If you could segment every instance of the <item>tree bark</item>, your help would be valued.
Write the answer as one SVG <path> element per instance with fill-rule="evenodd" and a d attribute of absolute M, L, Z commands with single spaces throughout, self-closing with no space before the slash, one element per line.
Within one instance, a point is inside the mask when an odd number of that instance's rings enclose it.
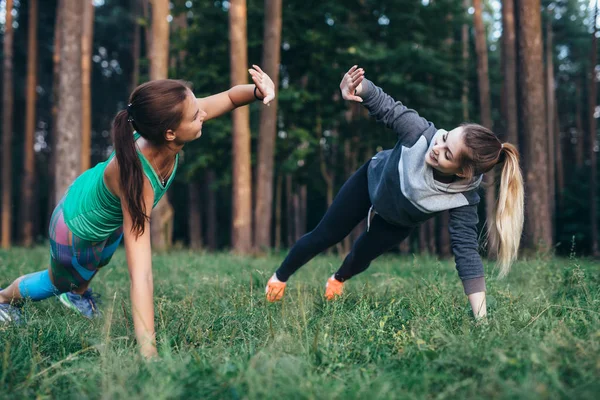
<path fill-rule="evenodd" d="M 5 27 L 3 47 L 4 66 L 3 77 L 3 121 L 2 126 L 3 130 L 2 145 L 2 219 L 1 244 L 2 248 L 7 248 L 11 246 L 12 232 L 12 214 L 13 210 L 12 199 L 12 148 L 13 126 L 13 108 L 14 104 L 13 91 L 14 87 L 13 78 L 13 46 L 14 36 L 12 12 L 13 6 L 13 0 L 6 0 L 6 8 Z"/>
<path fill-rule="evenodd" d="M 291 174 L 286 174 L 286 208 L 287 244 L 288 248 L 291 248 L 295 242 L 294 237 L 294 231 L 295 233 L 294 224 L 294 218 L 293 195 L 292 178 Z"/>
<path fill-rule="evenodd" d="M 469 121 L 469 79 L 468 75 L 469 45 L 469 27 L 467 23 L 463 23 L 461 31 L 462 53 L 462 64 L 464 72 L 462 94 L 461 100 L 463 113 L 463 121 Z M 469 0 L 463 0 L 464 11 L 466 12 L 469 7 Z"/>
<path fill-rule="evenodd" d="M 138 20 L 140 9 L 140 0 L 131 0 L 130 4 L 133 23 L 132 57 L 132 69 L 131 82 L 130 93 L 138 86 L 140 71 L 140 64 L 141 42 L 141 27 L 138 22 Z"/>
<path fill-rule="evenodd" d="M 151 39 L 152 45 L 150 48 L 150 80 L 167 79 L 168 75 L 169 41 L 169 24 L 167 20 L 169 13 L 169 0 L 152 0 L 152 14 Z M 168 196 L 164 195 L 161 199 L 151 213 L 151 238 L 153 250 L 166 250 L 172 245 L 173 225 L 174 210 L 169 201 Z"/>
<path fill-rule="evenodd" d="M 527 198 L 526 211 L 526 243 L 533 249 L 545 251 L 552 247 L 552 238 L 550 226 L 550 211 L 548 195 L 548 175 L 546 169 L 548 163 L 546 137 L 545 103 L 544 96 L 543 67 L 540 0 L 517 0 L 519 60 L 519 91 L 522 125 L 524 132 L 524 160 L 526 164 L 526 172 L 525 177 Z"/>
<path fill-rule="evenodd" d="M 487 36 L 483 22 L 481 0 L 473 0 L 476 49 L 477 57 L 477 66 L 479 93 L 479 99 L 481 118 L 481 124 L 489 129 L 493 129 L 491 114 L 491 103 L 488 64 L 487 44 Z M 494 169 L 485 174 L 486 189 L 485 193 L 486 217 L 488 223 L 494 222 L 495 212 L 496 195 L 495 184 L 495 176 Z M 494 231 L 490 231 L 489 244 L 494 242 Z"/>
<path fill-rule="evenodd" d="M 60 29 L 60 71 L 58 89 L 58 98 L 56 156 L 55 187 L 56 200 L 61 199 L 67 189 L 76 178 L 81 170 L 81 146 L 82 116 L 81 112 L 82 96 L 82 22 L 84 8 L 81 0 L 64 0 L 60 11 L 62 15 L 62 25 Z"/>
<path fill-rule="evenodd" d="M 516 81 L 517 79 L 516 42 L 514 8 L 514 0 L 503 0 L 502 5 L 502 24 L 503 28 L 502 43 L 502 53 L 503 57 L 502 64 L 504 80 L 503 83 L 503 95 L 505 107 L 505 140 L 518 148 L 518 122 Z"/>
<path fill-rule="evenodd" d="M 214 187 L 215 177 L 215 171 L 210 169 L 205 172 L 206 213 L 206 245 L 211 250 L 215 250 L 217 247 L 217 210 L 216 191 Z"/>
<path fill-rule="evenodd" d="M 190 248 L 195 249 L 201 249 L 203 244 L 202 237 L 202 209 L 201 185 L 196 182 L 192 182 L 188 184 L 189 215 L 188 224 L 190 243 Z"/>
<path fill-rule="evenodd" d="M 553 13 L 549 10 L 546 22 L 546 107 L 547 129 L 548 175 L 548 193 L 550 213 L 551 218 L 549 222 L 553 239 L 555 235 L 554 223 L 555 209 L 555 197 L 556 193 L 555 184 L 556 173 L 555 140 L 554 112 L 555 94 L 555 88 L 553 58 L 553 38 L 552 25 Z"/>
<path fill-rule="evenodd" d="M 261 107 L 258 147 L 257 190 L 255 213 L 255 231 L 254 235 L 255 245 L 257 249 L 270 247 L 272 242 L 271 235 L 273 200 L 273 170 L 276 134 L 277 128 L 277 96 L 268 107 Z M 281 37 L 282 15 L 282 0 L 265 0 L 264 5 L 265 12 L 264 23 L 263 53 L 262 68 L 272 79 L 278 92 Z"/>
<path fill-rule="evenodd" d="M 560 132 L 560 122 L 559 118 L 557 100 L 554 103 L 554 117 L 555 121 L 554 125 L 555 127 L 554 131 L 556 148 L 555 155 L 556 153 L 556 176 L 557 178 L 556 185 L 558 204 L 558 209 L 562 211 L 563 207 L 564 176 L 563 148 L 563 145 Z"/>
<path fill-rule="evenodd" d="M 232 228 L 232 251 L 243 254 L 248 253 L 252 250 L 252 179 L 250 146 L 249 106 L 235 108 L 232 114 L 233 158 L 233 205 Z M 231 86 L 247 83 L 247 13 L 246 0 L 231 0 L 229 12 L 230 67 L 231 75 Z"/>
<path fill-rule="evenodd" d="M 588 98 L 589 138 L 590 176 L 590 181 L 589 185 L 590 189 L 589 200 L 590 208 L 591 250 L 592 255 L 596 256 L 600 255 L 600 251 L 598 243 L 598 238 L 597 187 L 597 176 L 598 170 L 596 150 L 597 146 L 597 126 L 595 114 L 597 103 L 597 75 L 596 71 L 597 59 L 597 39 L 596 35 L 598 30 L 597 24 L 598 12 L 598 2 L 596 0 L 594 16 L 594 28 L 592 38 L 592 43 L 590 53 L 589 88 Z"/>
<path fill-rule="evenodd" d="M 281 228 L 282 220 L 281 222 L 282 206 L 282 196 L 283 176 L 280 172 L 277 177 L 276 183 L 275 206 L 275 237 L 274 246 L 277 251 L 281 248 Z"/>
<path fill-rule="evenodd" d="M 36 90 L 37 80 L 37 36 L 38 14 L 38 0 L 30 0 L 29 9 L 28 46 L 27 54 L 28 60 L 27 69 L 26 104 L 26 122 L 24 144 L 24 172 L 23 179 L 21 183 L 21 241 L 23 246 L 30 247 L 33 242 L 33 216 L 37 208 L 34 199 L 35 164 L 34 141 L 36 122 L 36 108 L 37 94 Z"/>
<path fill-rule="evenodd" d="M 82 43 L 82 134 L 81 157 L 81 173 L 90 168 L 91 158 L 91 137 L 92 133 L 91 126 L 92 118 L 91 114 L 92 110 L 91 97 L 92 60 L 93 44 L 94 5 L 92 0 L 83 0 L 84 6 L 83 19 L 82 24 L 83 28 Z"/>

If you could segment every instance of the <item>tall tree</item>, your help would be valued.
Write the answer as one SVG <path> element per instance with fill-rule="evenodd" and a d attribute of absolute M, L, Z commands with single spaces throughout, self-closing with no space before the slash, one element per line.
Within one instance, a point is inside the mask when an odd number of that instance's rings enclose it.
<path fill-rule="evenodd" d="M 233 169 L 233 204 L 232 227 L 232 249 L 239 253 L 247 253 L 251 251 L 252 245 L 252 178 L 250 150 L 249 106 L 235 108 L 232 114 Z M 246 0 L 231 0 L 229 14 L 230 66 L 231 86 L 247 83 L 247 11 Z"/>
<path fill-rule="evenodd" d="M 83 0 L 84 7 L 82 25 L 83 29 L 82 40 L 82 57 L 81 61 L 82 65 L 82 117 L 81 162 L 81 173 L 90 168 L 91 146 L 91 123 L 92 119 L 91 112 L 92 108 L 91 101 L 91 88 L 93 40 L 94 6 L 92 0 Z"/>
<path fill-rule="evenodd" d="M 544 92 L 543 67 L 540 0 L 516 0 L 518 17 L 517 32 L 519 51 L 519 96 L 522 112 L 520 116 L 524 135 L 524 153 L 526 191 L 528 195 L 528 201 L 526 205 L 526 241 L 529 246 L 535 249 L 546 250 L 552 246 L 552 237 L 551 232 L 547 166 L 548 165 Z"/>
<path fill-rule="evenodd" d="M 211 169 L 207 169 L 205 172 L 205 187 L 204 192 L 206 195 L 206 204 L 205 208 L 206 210 L 205 214 L 206 218 L 206 230 L 205 241 L 206 245 L 209 249 L 214 250 L 217 248 L 217 201 L 215 185 L 215 172 Z"/>
<path fill-rule="evenodd" d="M 33 197 L 35 174 L 34 143 L 35 128 L 36 124 L 37 76 L 37 52 L 38 0 L 31 0 L 29 4 L 29 16 L 27 62 L 26 110 L 26 122 L 24 146 L 24 175 L 21 188 L 21 230 L 21 241 L 24 246 L 30 246 L 33 242 L 33 220 L 34 210 L 37 209 Z"/>
<path fill-rule="evenodd" d="M 463 121 L 469 121 L 469 79 L 468 75 L 469 47 L 469 26 L 466 19 L 461 28 L 462 59 L 463 73 L 464 73 L 463 80 L 462 94 L 461 99 L 463 114 Z M 469 0 L 463 0 L 464 11 L 466 12 L 469 7 Z"/>
<path fill-rule="evenodd" d="M 188 226 L 189 234 L 189 244 L 192 249 L 200 249 L 202 246 L 202 229 L 201 202 L 202 198 L 200 193 L 201 185 L 196 182 L 190 182 L 188 185 L 188 202 L 190 203 L 189 210 Z M 193 203 L 196 206 L 192 206 Z"/>
<path fill-rule="evenodd" d="M 165 79 L 168 77 L 169 44 L 169 24 L 167 18 L 169 14 L 169 0 L 152 0 L 152 14 L 150 60 L 150 80 Z M 163 196 L 152 212 L 151 217 L 151 238 L 153 248 L 163 250 L 168 248 L 172 243 L 173 222 L 174 212 L 167 196 Z"/>
<path fill-rule="evenodd" d="M 555 196 L 556 192 L 555 185 L 556 172 L 555 141 L 554 125 L 555 119 L 554 109 L 555 97 L 554 62 L 553 61 L 553 38 L 552 25 L 553 13 L 548 9 L 546 21 L 546 80 L 546 112 L 547 130 L 548 174 L 549 204 L 551 217 L 555 215 Z M 554 218 L 552 217 L 550 221 L 552 235 L 554 238 Z"/>
<path fill-rule="evenodd" d="M 58 98 L 56 150 L 55 190 L 57 200 L 61 198 L 80 172 L 82 117 L 81 113 L 82 95 L 82 67 L 81 63 L 82 45 L 82 33 L 83 3 L 79 0 L 64 0 L 60 11 L 62 15 L 62 25 L 60 29 L 60 71 L 58 89 Z"/>
<path fill-rule="evenodd" d="M 257 249 L 271 247 L 271 227 L 273 203 L 273 171 L 275 143 L 277 124 L 277 97 L 270 103 L 270 107 L 265 107 L 261 109 L 258 145 L 257 191 L 254 219 L 255 223 L 254 244 Z M 282 12 L 282 0 L 265 0 L 264 5 L 265 10 L 262 67 L 275 83 L 278 89 L 281 40 Z"/>
<path fill-rule="evenodd" d="M 13 109 L 14 102 L 13 93 L 13 41 L 14 37 L 12 11 L 13 9 L 13 0 L 6 0 L 6 13 L 4 39 L 3 46 L 4 65 L 3 80 L 3 114 L 2 163 L 2 229 L 1 242 L 2 248 L 7 248 L 11 245 L 12 228 L 12 163 Z"/>
<path fill-rule="evenodd" d="M 488 65 L 487 36 L 483 21 L 481 0 L 473 0 L 475 36 L 477 63 L 477 69 L 479 92 L 479 100 L 481 119 L 481 124 L 489 129 L 492 129 L 491 103 Z M 486 213 L 487 221 L 494 221 L 494 216 L 496 196 L 494 169 L 486 174 L 485 178 L 488 185 L 486 189 L 485 195 Z M 489 243 L 493 243 L 495 239 L 490 236 Z M 490 231 L 491 236 L 494 231 Z"/>
<path fill-rule="evenodd" d="M 597 74 L 596 70 L 597 58 L 597 36 L 598 29 L 597 25 L 598 11 L 598 0 L 596 0 L 594 13 L 592 41 L 590 52 L 589 83 L 588 102 L 589 138 L 590 176 L 590 181 L 589 186 L 590 190 L 589 201 L 590 207 L 591 251 L 594 256 L 600 255 L 600 251 L 598 243 L 598 237 L 597 188 L 597 158 L 596 154 L 597 134 L 596 112 L 597 100 Z"/>
<path fill-rule="evenodd" d="M 139 19 L 140 9 L 141 9 L 140 0 L 130 0 L 130 6 L 133 22 L 132 27 L 133 25 L 132 55 L 132 67 L 131 84 L 130 93 L 138 86 L 140 70 L 141 35 L 142 28 L 138 20 Z"/>
<path fill-rule="evenodd" d="M 502 58 L 503 82 L 503 100 L 505 105 L 504 109 L 505 133 L 505 140 L 518 147 L 518 124 L 517 101 L 517 89 L 516 84 L 517 76 L 515 23 L 514 12 L 514 0 L 502 0 Z"/>

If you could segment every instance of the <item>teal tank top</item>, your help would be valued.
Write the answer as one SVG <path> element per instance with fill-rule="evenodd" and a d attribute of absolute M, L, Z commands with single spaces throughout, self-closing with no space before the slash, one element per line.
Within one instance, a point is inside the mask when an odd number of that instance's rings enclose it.
<path fill-rule="evenodd" d="M 68 228 L 78 237 L 90 241 L 101 241 L 106 239 L 123 224 L 123 217 L 120 199 L 111 193 L 106 186 L 104 180 L 104 172 L 108 164 L 115 155 L 114 150 L 107 160 L 86 171 L 75 180 L 66 192 L 63 201 L 63 210 L 64 220 Z M 158 176 L 151 164 L 138 149 L 138 153 L 144 173 L 151 183 L 154 193 L 154 208 L 170 186 L 175 176 L 179 160 L 179 153 L 176 156 L 174 169 L 165 185 L 162 185 Z M 134 141 L 141 136 L 134 132 Z"/>

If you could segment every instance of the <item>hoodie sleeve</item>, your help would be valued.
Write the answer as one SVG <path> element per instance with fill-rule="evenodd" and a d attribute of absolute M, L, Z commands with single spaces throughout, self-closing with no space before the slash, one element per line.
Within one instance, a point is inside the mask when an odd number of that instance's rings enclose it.
<path fill-rule="evenodd" d="M 483 292 L 486 290 L 483 265 L 478 249 L 478 236 L 477 227 L 478 221 L 477 204 L 472 204 L 448 210 L 450 217 L 449 226 L 449 230 L 452 250 L 455 257 L 456 268 L 459 276 L 462 281 L 466 295 L 478 292 Z"/>
<path fill-rule="evenodd" d="M 385 126 L 393 130 L 397 135 L 400 142 L 410 148 L 432 124 L 432 123 L 421 117 L 415 110 L 407 108 L 400 101 L 396 101 L 382 90 L 367 79 L 363 79 L 363 89 L 360 96 L 363 98 L 363 104 L 369 111 L 370 115 L 376 117 L 376 120 L 385 124 Z"/>

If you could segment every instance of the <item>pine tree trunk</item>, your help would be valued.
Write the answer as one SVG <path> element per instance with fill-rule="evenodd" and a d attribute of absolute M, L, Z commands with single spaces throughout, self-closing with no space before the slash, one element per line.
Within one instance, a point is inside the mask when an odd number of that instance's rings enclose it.
<path fill-rule="evenodd" d="M 139 16 L 140 8 L 139 0 L 131 0 L 130 5 L 131 13 L 133 21 L 133 27 L 132 56 L 132 69 L 131 82 L 130 93 L 138 86 L 140 71 L 140 64 L 141 42 L 141 29 L 142 29 L 137 20 Z"/>
<path fill-rule="evenodd" d="M 440 214 L 439 221 L 439 226 L 438 230 L 439 234 L 439 252 L 440 256 L 445 257 L 451 257 L 451 247 L 449 231 L 449 211 L 444 211 Z"/>
<path fill-rule="evenodd" d="M 525 149 L 523 159 L 526 164 L 526 171 L 525 178 L 527 195 L 526 214 L 526 242 L 531 248 L 545 251 L 552 247 L 552 238 L 550 226 L 550 211 L 548 195 L 548 176 L 546 168 L 548 164 L 547 149 L 544 91 L 541 22 L 540 0 L 517 0 L 519 60 L 519 91 L 521 114 L 525 143 Z"/>
<path fill-rule="evenodd" d="M 24 146 L 24 175 L 21 184 L 21 241 L 24 246 L 29 247 L 33 244 L 33 215 L 37 209 L 34 199 L 35 161 L 34 142 L 36 119 L 36 106 L 37 94 L 36 90 L 37 80 L 37 36 L 38 14 L 38 0 L 30 0 L 29 7 L 28 47 L 27 54 L 28 59 L 27 70 L 26 105 L 26 122 Z"/>
<path fill-rule="evenodd" d="M 216 189 L 214 188 L 215 176 L 215 171 L 210 169 L 205 172 L 205 183 L 206 203 L 206 245 L 211 250 L 215 250 L 217 247 L 217 212 Z"/>
<path fill-rule="evenodd" d="M 249 106 L 244 106 L 234 110 L 232 114 L 233 168 L 233 183 L 232 250 L 242 254 L 250 253 L 252 247 L 252 186 L 250 144 Z M 229 12 L 230 67 L 231 75 L 231 86 L 247 83 L 248 68 L 247 45 L 247 13 L 246 0 L 231 0 Z"/>
<path fill-rule="evenodd" d="M 301 216 L 300 195 L 298 191 L 293 194 L 294 224 L 294 235 L 295 241 L 298 241 L 302 235 L 301 224 Z"/>
<path fill-rule="evenodd" d="M 505 140 L 510 143 L 518 147 L 518 122 L 516 82 L 517 78 L 516 45 L 514 6 L 514 0 L 503 0 L 502 5 L 502 25 L 503 29 L 502 42 L 502 53 L 503 57 L 502 64 L 504 80 L 503 81 L 503 96 L 505 107 L 505 113 L 504 117 L 505 123 Z"/>
<path fill-rule="evenodd" d="M 469 27 L 467 23 L 463 23 L 461 31 L 462 53 L 462 64 L 464 71 L 462 94 L 461 100 L 463 113 L 463 121 L 469 121 L 469 78 L 468 74 L 469 46 Z M 469 7 L 469 0 L 464 0 L 463 3 L 465 13 Z"/>
<path fill-rule="evenodd" d="M 488 59 L 486 38 L 487 38 L 482 16 L 481 0 L 473 0 L 476 49 L 477 57 L 477 66 L 479 93 L 479 100 L 481 116 L 481 124 L 489 129 L 492 129 L 491 104 L 488 65 Z M 494 169 L 485 174 L 486 189 L 485 194 L 486 216 L 488 223 L 494 222 L 496 197 Z M 490 231 L 490 243 L 494 243 L 494 231 Z"/>
<path fill-rule="evenodd" d="M 436 236 L 436 218 L 431 218 L 426 222 L 427 228 L 427 242 L 428 240 L 427 246 L 429 250 L 430 254 L 434 255 L 437 254 Z"/>
<path fill-rule="evenodd" d="M 420 254 L 425 254 L 428 252 L 427 243 L 428 243 L 427 238 L 427 225 L 426 223 L 422 223 L 418 228 L 419 232 L 419 250 Z"/>
<path fill-rule="evenodd" d="M 151 27 L 152 39 L 152 45 L 150 48 L 150 80 L 166 79 L 168 75 L 169 43 L 169 24 L 167 20 L 169 13 L 169 0 L 152 0 L 152 23 Z M 169 201 L 168 196 L 164 195 L 161 199 L 151 213 L 151 236 L 152 246 L 154 250 L 166 250 L 172 245 L 173 225 L 174 210 Z"/>
<path fill-rule="evenodd" d="M 583 112 L 581 103 L 582 101 L 581 84 L 578 79 L 575 84 L 576 90 L 576 94 L 575 98 L 576 104 L 576 139 L 575 150 L 576 166 L 578 171 L 583 167 L 584 161 L 584 149 L 585 143 L 584 136 L 585 138 L 583 127 Z"/>
<path fill-rule="evenodd" d="M 261 107 L 258 149 L 257 184 L 255 214 L 255 231 L 254 235 L 255 245 L 257 249 L 270 247 L 272 242 L 271 233 L 273 201 L 273 170 L 277 124 L 277 95 L 268 107 Z M 271 78 L 276 85 L 276 93 L 278 89 L 281 40 L 282 12 L 282 0 L 265 0 L 264 5 L 265 12 L 264 23 L 263 55 L 262 68 Z"/>
<path fill-rule="evenodd" d="M 589 87 L 588 100 L 589 138 L 590 176 L 590 181 L 589 185 L 590 189 L 589 201 L 590 207 L 591 251 L 593 256 L 600 256 L 600 251 L 598 241 L 597 183 L 597 176 L 598 170 L 596 150 L 597 144 L 597 123 L 595 118 L 597 102 L 597 75 L 596 71 L 597 59 L 597 35 L 598 1 L 596 1 L 594 16 L 594 28 L 590 53 Z"/>
<path fill-rule="evenodd" d="M 556 183 L 557 187 L 556 187 L 558 203 L 558 208 L 560 212 L 563 208 L 563 203 L 564 179 L 563 145 L 560 132 L 560 122 L 559 118 L 557 100 L 554 103 L 554 111 L 555 127 L 554 131 L 556 148 L 555 155 L 556 153 L 556 176 L 557 178 Z"/>
<path fill-rule="evenodd" d="M 82 98 L 82 33 L 83 3 L 79 0 L 64 0 L 62 8 L 62 23 L 60 37 L 60 70 L 58 91 L 59 101 L 57 117 L 56 163 L 55 180 L 55 191 L 56 199 L 62 198 L 68 188 L 77 177 L 81 169 L 81 142 L 82 120 L 81 110 Z"/>
<path fill-rule="evenodd" d="M 91 99 L 92 56 L 93 50 L 94 5 L 92 0 L 83 0 L 84 6 L 84 11 L 82 23 L 83 28 L 82 45 L 82 133 L 81 156 L 81 173 L 90 168 L 91 158 L 91 125 L 92 119 L 91 112 L 92 108 Z"/>
<path fill-rule="evenodd" d="M 295 230 L 294 225 L 294 217 L 293 196 L 292 177 L 290 174 L 286 174 L 286 218 L 287 244 L 288 248 L 291 248 L 295 242 L 294 237 Z"/>
<path fill-rule="evenodd" d="M 12 215 L 13 211 L 12 198 L 12 148 L 13 126 L 13 107 L 14 103 L 13 92 L 13 44 L 14 36 L 12 12 L 13 6 L 13 0 L 6 0 L 5 29 L 3 40 L 3 64 L 4 68 L 3 75 L 3 111 L 2 116 L 3 120 L 2 125 L 3 130 L 2 145 L 2 211 L 1 244 L 2 248 L 7 248 L 11 246 L 12 232 Z"/>
<path fill-rule="evenodd" d="M 299 227 L 300 237 L 307 233 L 307 186 L 308 185 L 304 184 L 300 186 L 299 191 L 300 213 L 300 223 Z"/>
<path fill-rule="evenodd" d="M 201 185 L 196 182 L 192 182 L 188 184 L 188 197 L 189 205 L 188 203 L 189 213 L 188 226 L 189 232 L 190 248 L 195 249 L 202 249 L 202 208 Z"/>
<path fill-rule="evenodd" d="M 49 182 L 48 211 L 46 217 L 48 223 L 44 224 L 48 227 L 53 210 L 59 199 L 56 198 L 55 181 L 54 177 L 56 172 L 57 156 L 56 147 L 58 135 L 58 116 L 59 92 L 60 62 L 60 41 L 62 22 L 62 11 L 63 0 L 57 0 L 56 17 L 54 32 L 53 71 L 52 90 L 52 126 L 50 142 L 51 151 L 49 161 L 49 177 L 51 177 Z"/>
<path fill-rule="evenodd" d="M 274 245 L 276 250 L 279 250 L 281 247 L 281 234 L 282 222 L 281 218 L 282 214 L 282 195 L 283 177 L 280 172 L 277 177 L 276 184 L 275 209 L 275 241 Z"/>
<path fill-rule="evenodd" d="M 555 181 L 556 174 L 555 151 L 554 116 L 555 90 L 553 58 L 553 38 L 552 25 L 553 13 L 549 10 L 546 22 L 546 103 L 548 162 L 548 185 L 549 193 L 548 193 L 550 213 L 551 218 L 549 223 L 553 239 L 555 235 L 554 220 L 554 216 L 556 212 L 555 205 L 555 194 L 556 196 Z"/>

